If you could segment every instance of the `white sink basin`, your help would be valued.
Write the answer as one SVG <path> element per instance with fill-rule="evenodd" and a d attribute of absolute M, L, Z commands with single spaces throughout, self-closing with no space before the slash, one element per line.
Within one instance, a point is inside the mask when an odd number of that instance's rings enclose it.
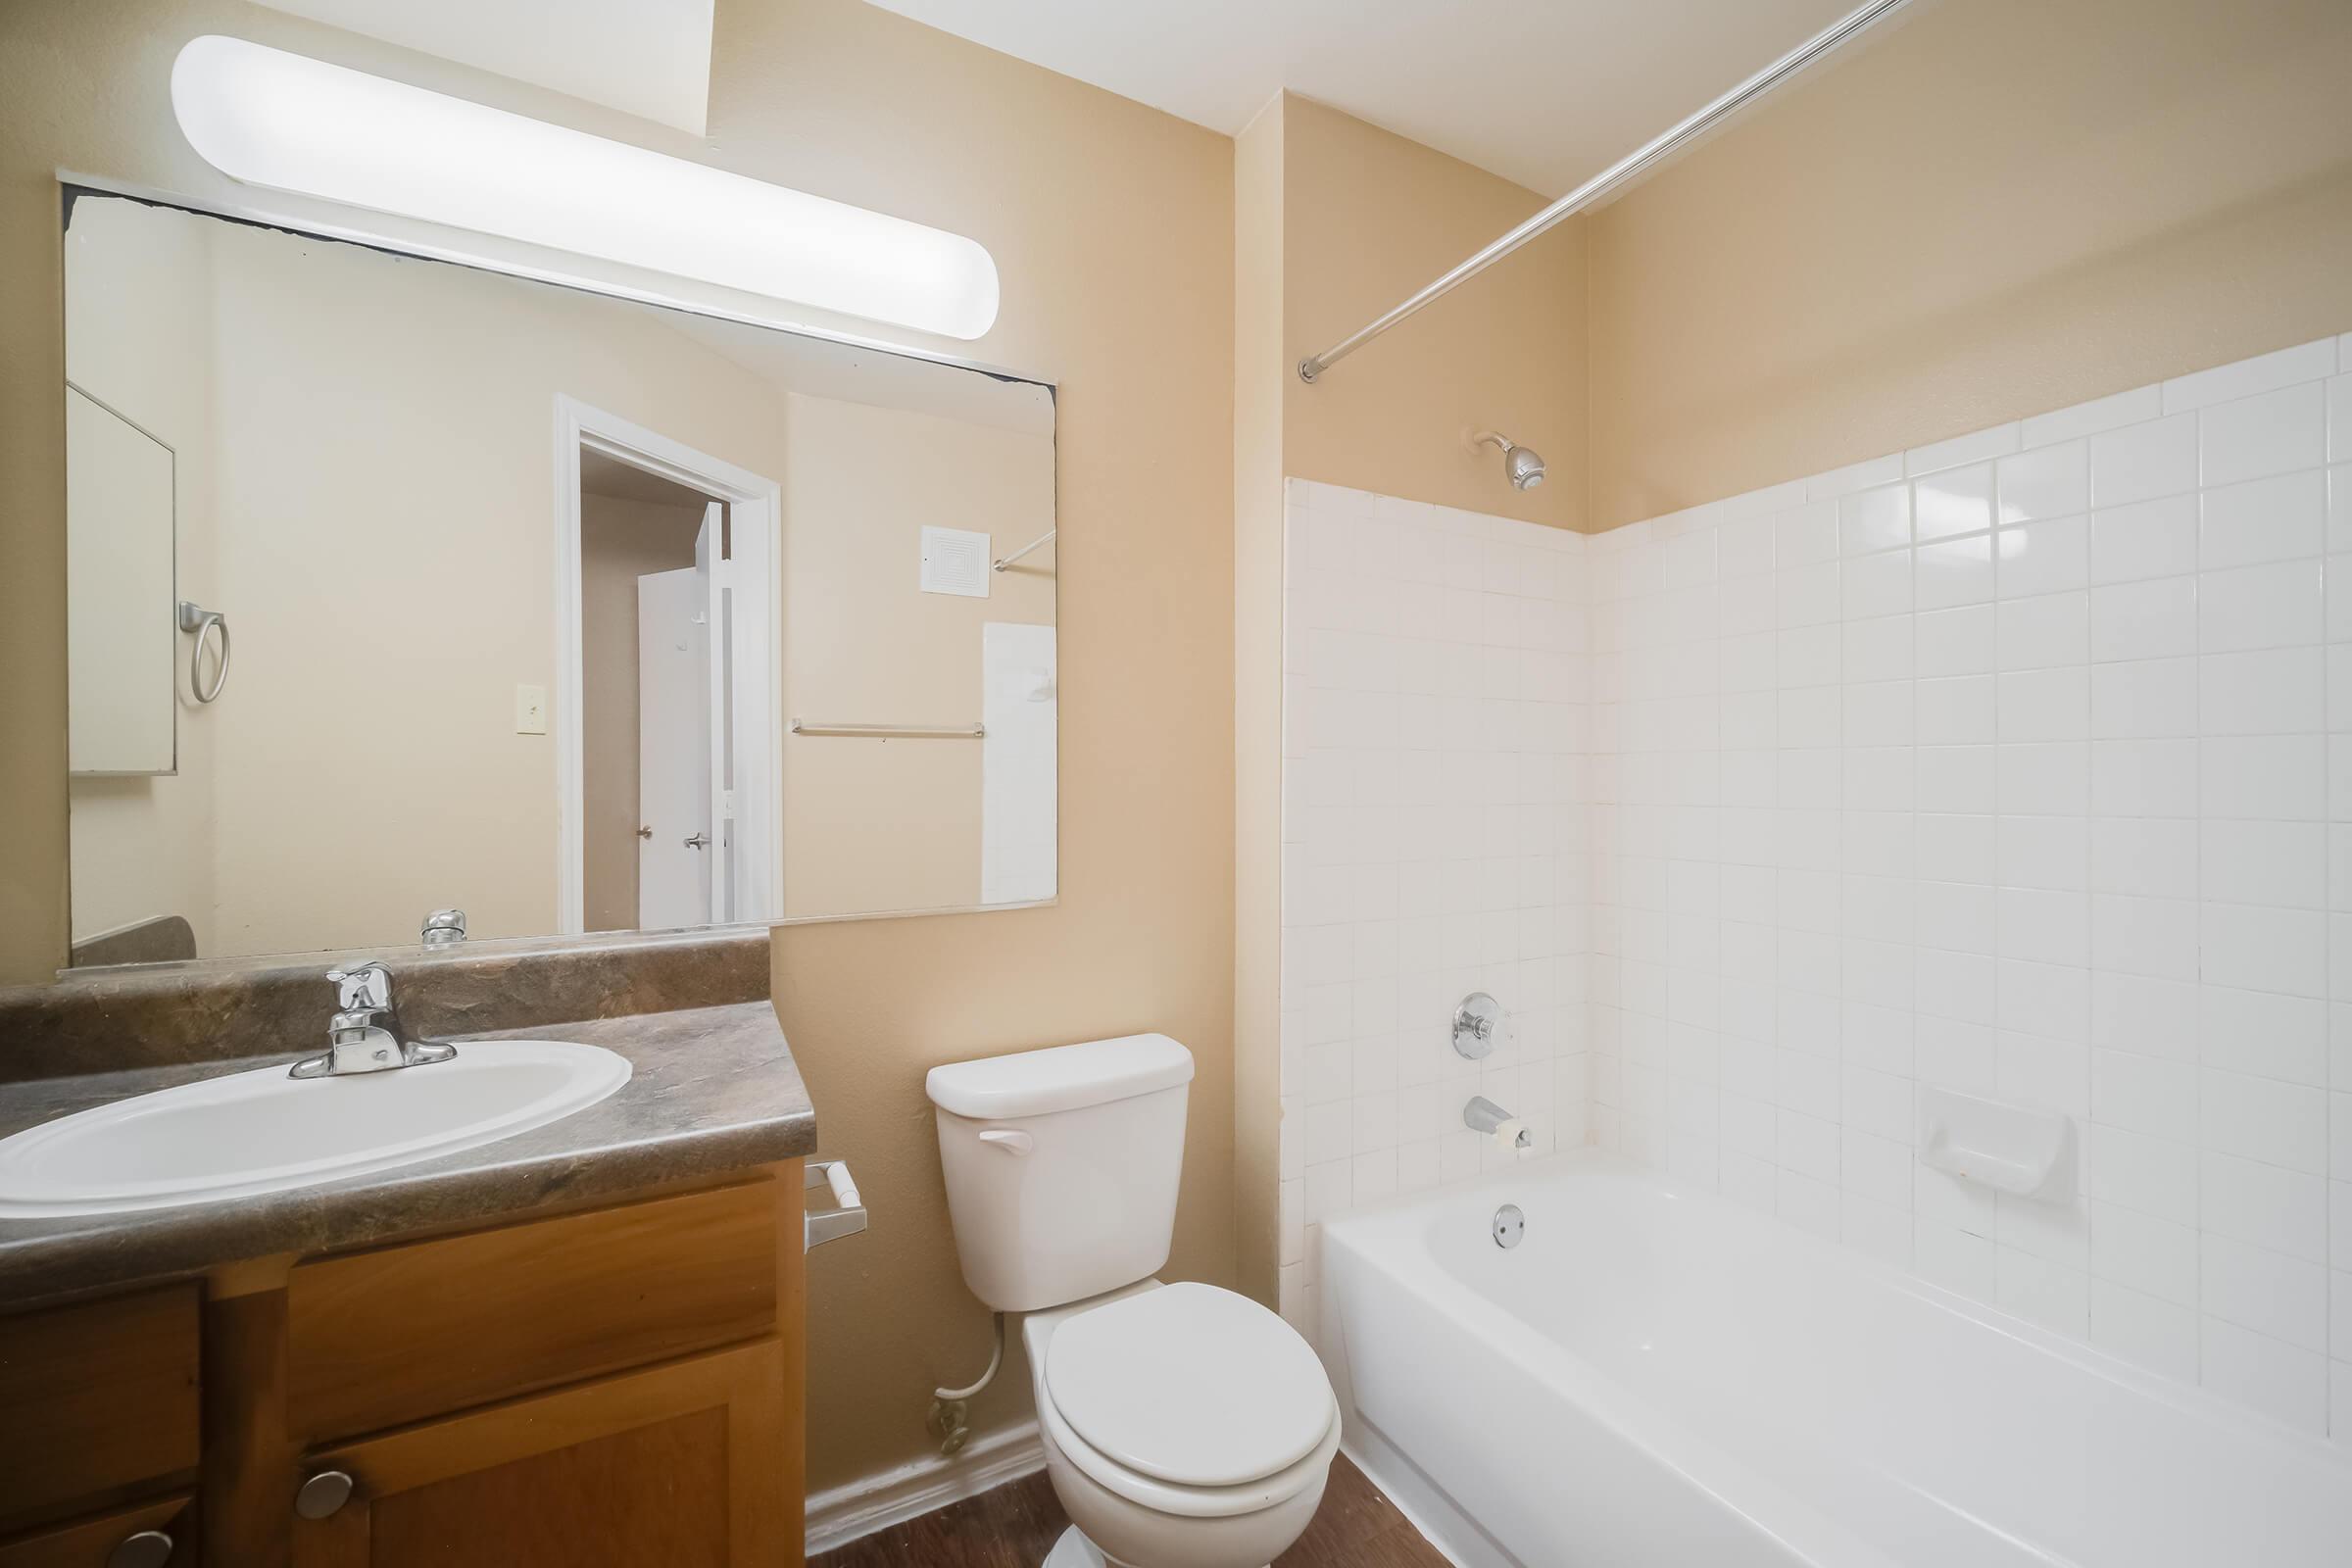
<path fill-rule="evenodd" d="M 0 1141 L 0 1218 L 59 1217 L 159 1208 L 263 1194 L 369 1173 L 469 1149 L 554 1122 L 608 1098 L 629 1080 L 629 1060 L 601 1047 L 547 1041 L 497 1041 L 462 1045 L 453 1060 L 363 1075 L 295 1080 L 284 1063 L 164 1090 L 77 1112 Z"/>

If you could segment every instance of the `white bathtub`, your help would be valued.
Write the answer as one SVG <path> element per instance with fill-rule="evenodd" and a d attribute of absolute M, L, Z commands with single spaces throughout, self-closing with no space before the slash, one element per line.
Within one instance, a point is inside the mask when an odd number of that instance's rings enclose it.
<path fill-rule="evenodd" d="M 1463 1564 L 1886 1568 L 2078 1563 L 2084 1568 L 2345 1568 L 2352 1563 L 2352 1455 L 1967 1301 L 1787 1226 L 1588 1151 L 1325 1226 L 1320 1335 L 1346 1408 L 1350 1451 Z M 1525 1210 L 1524 1240 L 1506 1251 L 1489 1234 L 1494 1209 L 1507 1201 Z"/>

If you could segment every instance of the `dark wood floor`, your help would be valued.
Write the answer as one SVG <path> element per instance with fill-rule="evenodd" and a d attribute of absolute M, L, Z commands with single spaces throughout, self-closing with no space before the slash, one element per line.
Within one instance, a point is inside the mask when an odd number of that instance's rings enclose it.
<path fill-rule="evenodd" d="M 1068 1523 L 1044 1472 L 856 1542 L 809 1561 L 812 1568 L 1037 1568 Z M 1274 1568 L 1446 1568 L 1446 1560 L 1345 1455 L 1336 1456 L 1319 1512 L 1299 1542 L 1278 1559 Z"/>

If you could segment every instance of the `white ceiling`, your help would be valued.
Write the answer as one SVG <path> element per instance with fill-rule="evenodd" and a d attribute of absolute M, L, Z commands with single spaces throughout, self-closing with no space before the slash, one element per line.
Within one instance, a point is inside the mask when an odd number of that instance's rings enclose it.
<path fill-rule="evenodd" d="M 701 135 L 706 131 L 713 0 L 563 0 L 559 7 L 542 0 L 259 0 L 266 6 L 588 100 Z"/>
<path fill-rule="evenodd" d="M 1548 195 L 1559 195 L 1851 9 L 1856 0 L 872 0 L 889 10 L 1229 134 L 1236 133 L 1281 88 L 1303 94 Z"/>

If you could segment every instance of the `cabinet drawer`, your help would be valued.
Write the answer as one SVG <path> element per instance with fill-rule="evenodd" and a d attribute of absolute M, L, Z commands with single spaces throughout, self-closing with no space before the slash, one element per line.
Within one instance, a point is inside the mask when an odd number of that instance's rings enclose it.
<path fill-rule="evenodd" d="M 766 1179 L 721 1189 L 307 1262 L 292 1269 L 288 1287 L 288 1416 L 293 1441 L 307 1446 L 361 1435 L 506 1397 L 774 1332 L 780 1216 L 777 1183 Z"/>
<path fill-rule="evenodd" d="M 0 1318 L 0 1535 L 29 1523 L 114 1500 L 141 1485 L 192 1476 L 199 1453 L 199 1292 L 190 1284 L 108 1299 Z"/>
<path fill-rule="evenodd" d="M 180 1494 L 0 1543 L 0 1568 L 108 1568 L 117 1549 L 133 1536 L 152 1531 L 164 1535 L 172 1542 L 165 1568 L 194 1568 L 200 1558 L 191 1528 L 190 1495 Z"/>

